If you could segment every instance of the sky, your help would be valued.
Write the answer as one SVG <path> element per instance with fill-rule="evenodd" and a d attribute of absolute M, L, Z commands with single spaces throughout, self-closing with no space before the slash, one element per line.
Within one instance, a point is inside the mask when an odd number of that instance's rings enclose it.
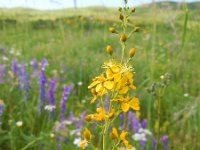
<path fill-rule="evenodd" d="M 58 9 L 69 8 L 74 7 L 74 0 L 0 0 L 0 7 L 6 8 L 21 7 L 31 8 L 38 9 L 46 10 L 53 9 Z M 76 0 L 77 2 L 77 7 L 81 7 L 96 6 L 116 7 L 122 6 L 123 4 L 123 0 Z M 136 6 L 148 3 L 149 3 L 153 0 L 129 0 L 129 6 Z M 200 1 L 200 0 L 185 0 L 186 1 L 189 2 Z M 177 1 L 179 2 L 184 1 L 184 0 L 174 0 L 172 1 Z M 161 0 L 155 0 L 158 1 L 163 1 Z M 164 0 L 166 1 L 168 0 Z"/>

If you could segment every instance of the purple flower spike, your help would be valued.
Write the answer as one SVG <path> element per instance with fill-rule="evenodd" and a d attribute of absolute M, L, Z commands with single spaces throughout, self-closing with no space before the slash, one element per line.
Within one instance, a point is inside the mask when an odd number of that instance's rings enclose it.
<path fill-rule="evenodd" d="M 138 133 L 140 124 L 139 121 L 135 116 L 135 114 L 132 119 L 132 121 L 134 133 Z"/>
<path fill-rule="evenodd" d="M 110 102 L 110 98 L 106 97 L 105 102 L 105 110 L 108 111 L 109 111 Z"/>
<path fill-rule="evenodd" d="M 18 76 L 19 72 L 19 67 L 18 63 L 16 59 L 13 59 L 12 62 L 12 69 L 11 69 L 15 76 Z"/>
<path fill-rule="evenodd" d="M 1 99 L 0 101 L 0 125 L 1 123 L 1 117 L 3 113 L 4 105 L 4 103 Z"/>
<path fill-rule="evenodd" d="M 56 80 L 55 79 L 51 79 L 50 83 L 49 96 L 49 101 L 50 105 L 55 106 L 55 96 L 56 84 Z M 51 117 L 55 116 L 54 115 L 54 108 L 51 112 Z"/>
<path fill-rule="evenodd" d="M 0 84 L 1 84 L 4 82 L 4 78 L 6 74 L 5 68 L 6 70 L 6 66 L 7 65 L 3 64 L 1 65 L 0 66 Z"/>
<path fill-rule="evenodd" d="M 163 143 L 164 147 L 165 150 L 168 150 L 168 135 L 165 135 L 161 137 L 161 142 Z"/>
<path fill-rule="evenodd" d="M 156 146 L 157 142 L 156 138 L 153 136 L 152 137 L 152 144 L 151 148 L 152 150 L 156 150 Z"/>
<path fill-rule="evenodd" d="M 144 119 L 141 124 L 141 127 L 144 129 L 148 128 L 147 127 L 147 119 Z"/>
<path fill-rule="evenodd" d="M 24 93 L 24 97 L 25 103 L 27 102 L 28 98 L 28 96 L 30 88 L 30 80 L 29 76 L 26 72 L 26 68 L 25 64 L 22 64 L 20 69 L 20 73 L 19 80 L 20 88 L 23 92 Z"/>
<path fill-rule="evenodd" d="M 34 76 L 38 75 L 38 66 L 39 66 L 37 61 L 38 60 L 34 59 L 29 63 L 31 64 L 33 68 Z"/>
<path fill-rule="evenodd" d="M 41 113 L 42 109 L 43 111 L 44 105 L 46 94 L 46 88 L 45 88 L 47 81 L 45 74 L 45 69 L 48 64 L 47 60 L 45 59 L 43 59 L 42 62 L 40 72 L 40 79 L 39 83 L 40 87 L 40 97 L 39 110 Z"/>
<path fill-rule="evenodd" d="M 124 125 L 124 113 L 120 114 L 119 118 L 120 116 L 120 124 L 119 129 L 122 130 Z"/>
<path fill-rule="evenodd" d="M 65 86 L 62 94 L 62 99 L 60 103 L 61 111 L 61 120 L 62 122 L 65 118 L 66 108 L 66 104 L 68 100 L 69 95 L 73 88 L 72 86 Z"/>
<path fill-rule="evenodd" d="M 134 113 L 130 111 L 128 113 L 128 120 L 127 125 L 127 129 L 129 132 L 132 128 L 132 119 L 134 115 Z"/>

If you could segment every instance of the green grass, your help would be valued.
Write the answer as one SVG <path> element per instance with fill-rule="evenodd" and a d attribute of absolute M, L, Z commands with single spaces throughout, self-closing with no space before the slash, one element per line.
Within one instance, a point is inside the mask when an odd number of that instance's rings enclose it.
<path fill-rule="evenodd" d="M 200 62 L 199 40 L 200 27 L 199 20 L 200 16 L 199 7 L 199 3 L 193 4 L 188 4 L 189 14 L 188 12 L 187 27 L 185 21 L 185 11 L 183 7 L 178 8 L 176 3 L 164 5 L 160 2 L 154 10 L 151 5 L 139 7 L 132 18 L 135 24 L 141 27 L 141 32 L 136 34 L 133 38 L 129 39 L 129 47 L 136 47 L 136 53 L 133 62 L 136 74 L 135 77 L 135 83 L 138 88 L 136 95 L 141 99 L 141 118 L 148 118 L 150 131 L 155 132 L 154 127 L 157 120 L 154 97 L 145 90 L 155 82 L 160 81 L 160 76 L 166 73 L 171 73 L 171 81 L 161 98 L 162 107 L 161 112 L 161 122 L 162 134 L 169 134 L 170 138 L 170 149 L 180 150 L 185 149 L 192 150 L 196 150 L 200 149 L 200 133 L 199 129 L 200 125 L 200 71 L 198 66 Z M 100 66 L 109 58 L 105 52 L 105 48 L 107 44 L 113 45 L 114 51 L 114 55 L 119 55 L 120 51 L 120 47 L 118 38 L 107 31 L 110 26 L 119 26 L 118 13 L 116 9 L 112 8 L 100 8 L 71 9 L 55 11 L 41 11 L 21 9 L 0 9 L 0 47 L 7 49 L 5 53 L 0 55 L 6 55 L 10 60 L 14 57 L 8 52 L 12 48 L 19 50 L 22 54 L 16 58 L 21 62 L 28 62 L 34 58 L 38 59 L 47 58 L 50 65 L 47 70 L 48 78 L 54 76 L 54 70 L 57 70 L 59 76 L 63 78 L 63 84 L 75 83 L 77 89 L 77 93 L 71 96 L 68 106 L 68 111 L 78 109 L 75 113 L 80 114 L 85 108 L 81 102 L 84 98 L 87 102 L 87 106 L 91 96 L 87 90 L 87 86 L 90 82 L 92 78 L 100 72 Z M 56 142 L 48 137 L 47 133 L 51 133 L 54 122 L 49 122 L 47 126 L 46 121 L 34 115 L 38 98 L 37 83 L 34 83 L 34 88 L 31 92 L 31 101 L 28 106 L 30 109 L 24 108 L 22 95 L 13 84 L 1 85 L 0 94 L 0 98 L 6 101 L 7 108 L 3 120 L 6 122 L 0 130 L 0 149 L 34 149 L 39 149 L 44 144 L 46 149 L 56 149 Z M 16 121 L 22 119 L 25 123 L 25 128 L 18 130 L 7 122 L 10 120 Z M 62 86 L 61 83 L 56 94 L 58 103 L 61 98 Z M 77 82 L 83 81 L 83 86 L 78 89 Z M 68 148 L 72 149 L 71 145 L 63 144 L 63 149 Z M 59 71 L 64 67 L 68 68 L 65 74 Z M 184 97 L 184 93 L 189 93 L 189 97 Z M 55 120 L 59 120 L 59 115 L 57 115 Z M 0 59 L 0 64 L 4 62 Z M 49 114 L 44 114 L 45 118 Z M 154 28 L 156 23 L 156 31 Z M 182 40 L 184 43 L 182 47 Z"/>

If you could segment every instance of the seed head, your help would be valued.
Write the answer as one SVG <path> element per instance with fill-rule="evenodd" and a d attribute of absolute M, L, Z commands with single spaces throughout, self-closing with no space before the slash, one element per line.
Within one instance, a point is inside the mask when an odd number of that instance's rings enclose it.
<path fill-rule="evenodd" d="M 131 48 L 129 52 L 130 57 L 132 58 L 135 54 L 135 48 Z"/>
<path fill-rule="evenodd" d="M 124 34 L 122 34 L 120 38 L 120 41 L 125 42 L 127 39 L 126 35 Z"/>
<path fill-rule="evenodd" d="M 113 52 L 113 49 L 111 45 L 109 45 L 106 47 L 106 50 L 111 56 Z"/>

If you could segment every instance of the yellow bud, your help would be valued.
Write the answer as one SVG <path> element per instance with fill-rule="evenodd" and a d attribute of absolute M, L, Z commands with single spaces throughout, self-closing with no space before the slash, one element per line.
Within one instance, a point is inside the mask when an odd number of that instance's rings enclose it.
<path fill-rule="evenodd" d="M 122 34 L 120 38 L 120 41 L 125 42 L 127 39 L 126 35 L 124 34 Z"/>
<path fill-rule="evenodd" d="M 116 31 L 114 27 L 110 27 L 109 30 L 109 32 L 114 33 L 116 33 Z"/>
<path fill-rule="evenodd" d="M 89 122 L 93 120 L 92 119 L 90 115 L 87 115 L 87 117 L 86 115 L 84 119 Z"/>
<path fill-rule="evenodd" d="M 134 13 L 136 9 L 134 8 L 132 8 L 131 12 Z"/>
<path fill-rule="evenodd" d="M 121 13 L 119 16 L 120 21 L 121 20 L 125 19 L 124 18 L 124 17 Z"/>
<path fill-rule="evenodd" d="M 131 48 L 129 52 L 130 57 L 132 58 L 135 54 L 135 48 Z"/>
<path fill-rule="evenodd" d="M 111 56 L 113 52 L 113 49 L 111 45 L 109 45 L 106 47 L 106 50 Z"/>
<path fill-rule="evenodd" d="M 134 30 L 134 32 L 139 32 L 140 31 L 140 27 L 135 27 Z"/>
<path fill-rule="evenodd" d="M 90 131 L 86 128 L 86 130 L 85 128 L 83 135 L 84 133 L 84 138 L 88 141 L 90 141 L 92 137 L 92 135 Z"/>

